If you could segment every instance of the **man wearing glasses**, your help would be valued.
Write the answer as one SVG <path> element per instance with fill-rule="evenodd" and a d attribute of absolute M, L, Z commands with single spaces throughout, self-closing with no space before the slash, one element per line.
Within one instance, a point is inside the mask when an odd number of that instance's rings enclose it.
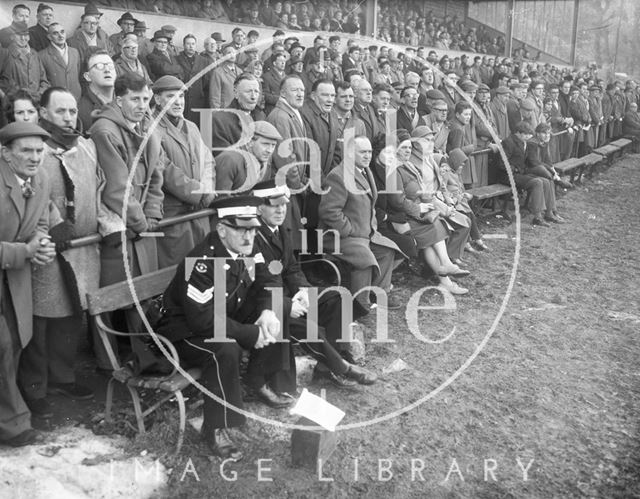
<path fill-rule="evenodd" d="M 88 130 L 93 122 L 92 112 L 113 101 L 114 84 L 116 79 L 116 73 L 115 66 L 112 59 L 106 51 L 102 50 L 96 52 L 90 56 L 87 62 L 88 69 L 83 75 L 85 80 L 88 84 L 85 89 L 78 103 L 78 114 L 84 130 Z"/>
<path fill-rule="evenodd" d="M 170 75 L 179 78 L 183 78 L 183 70 L 174 57 L 169 51 L 169 37 L 163 30 L 159 30 L 154 33 L 154 37 L 150 40 L 154 43 L 154 49 L 147 57 L 149 68 L 153 79 L 157 79 L 163 76 Z"/>
<path fill-rule="evenodd" d="M 252 196 L 236 196 L 218 199 L 211 206 L 217 210 L 213 224 L 215 228 L 204 241 L 195 247 L 178 267 L 175 276 L 164 293 L 163 306 L 165 311 L 157 330 L 174 343 L 182 362 L 189 367 L 201 367 L 202 373 L 201 382 L 216 398 L 205 394 L 204 417 L 201 436 L 213 454 L 234 461 L 242 459 L 242 453 L 233 441 L 228 429 L 245 424 L 245 416 L 233 409 L 244 409 L 240 379 L 240 361 L 242 349 L 262 349 L 274 343 L 281 330 L 280 322 L 271 308 L 270 294 L 262 288 L 252 285 L 255 278 L 255 261 L 245 259 L 253 253 L 254 240 L 260 223 L 257 217 L 257 208 L 260 204 L 260 199 Z M 270 396 L 273 407 L 284 407 L 294 401 L 271 392 Z M 224 282 L 222 288 L 216 283 L 215 272 L 224 271 Z M 216 338 L 221 332 L 225 337 L 223 342 Z M 217 330 L 224 325 L 224 331 Z"/>
<path fill-rule="evenodd" d="M 80 28 L 68 41 L 69 45 L 77 49 L 80 54 L 81 61 L 85 61 L 89 55 L 99 50 L 105 50 L 111 57 L 114 53 L 112 44 L 104 31 L 99 30 L 99 16 L 92 14 L 82 14 Z"/>
<path fill-rule="evenodd" d="M 148 72 L 141 60 L 139 56 L 139 44 L 135 35 L 130 33 L 125 36 L 122 42 L 122 52 L 115 62 L 115 65 L 117 76 L 129 73 L 133 73 L 143 77 L 149 84 L 151 81 Z"/>

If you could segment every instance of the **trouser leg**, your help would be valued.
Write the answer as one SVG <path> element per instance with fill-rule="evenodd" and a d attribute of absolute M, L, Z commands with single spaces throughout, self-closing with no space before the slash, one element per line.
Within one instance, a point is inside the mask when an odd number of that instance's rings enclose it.
<path fill-rule="evenodd" d="M 460 226 L 455 228 L 455 230 L 451 232 L 449 237 L 447 241 L 447 252 L 450 258 L 455 260 L 462 257 L 463 250 L 469 238 L 470 231 L 470 227 L 464 227 Z"/>
<path fill-rule="evenodd" d="M 364 269 L 352 269 L 350 275 L 350 292 L 354 295 L 359 291 L 366 287 L 371 286 L 372 282 L 372 274 L 374 270 L 374 267 L 368 267 Z M 371 304 L 368 292 L 362 292 L 356 295 L 356 301 L 367 310 L 369 309 Z"/>
<path fill-rule="evenodd" d="M 391 287 L 392 272 L 394 268 L 395 252 L 393 249 L 375 244 L 371 244 L 370 247 L 378 263 L 379 269 L 379 273 L 372 281 L 373 285 L 382 288 L 384 291 L 389 292 Z"/>
<path fill-rule="evenodd" d="M 543 178 L 519 174 L 514 176 L 516 184 L 518 187 L 526 189 L 529 194 L 529 209 L 536 217 L 541 215 L 546 209 L 543 186 Z"/>
<path fill-rule="evenodd" d="M 76 356 L 78 340 L 82 327 L 82 319 L 80 315 L 68 316 L 68 317 L 49 319 L 48 335 L 47 340 L 47 349 L 49 369 L 48 378 L 51 383 L 67 384 L 75 382 L 74 364 Z"/>
<path fill-rule="evenodd" d="M 471 223 L 470 228 L 470 232 L 469 236 L 472 241 L 476 241 L 482 238 L 482 234 L 479 229 L 477 218 L 473 212 L 464 213 L 469 217 Z"/>
<path fill-rule="evenodd" d="M 241 349 L 237 343 L 205 343 L 203 337 L 192 337 L 175 343 L 175 345 L 182 362 L 191 367 L 201 367 L 203 371 L 200 383 L 221 401 L 219 401 L 205 394 L 204 412 L 203 435 L 216 428 L 222 428 L 239 426 L 245 423 L 245 417 L 237 412 L 233 408 L 243 409 L 242 393 L 240 383 L 240 359 Z"/>
<path fill-rule="evenodd" d="M 18 388 L 17 377 L 20 355 L 22 351 L 20 339 L 18 333 L 18 327 L 9 289 L 3 279 L 2 273 L 0 272 L 1 299 L 0 306 L 0 440 L 6 440 L 12 438 L 30 428 L 30 413 Z"/>
<path fill-rule="evenodd" d="M 546 210 L 546 214 L 549 215 L 553 214 L 556 210 L 556 206 L 555 187 L 553 181 L 545 178 L 546 179 L 542 179 L 542 184 Z"/>
<path fill-rule="evenodd" d="M 18 384 L 25 400 L 36 400 L 46 397 L 48 378 L 47 331 L 48 322 L 46 317 L 34 317 L 33 322 L 33 336 L 29 343 L 24 349 L 20 358 L 18 370 Z"/>
<path fill-rule="evenodd" d="M 318 341 L 306 341 L 308 336 L 308 322 L 306 318 L 302 317 L 295 319 L 291 319 L 290 326 L 291 338 L 301 346 L 303 350 L 319 362 L 323 363 L 333 372 L 337 374 L 344 374 L 348 368 L 347 364 L 336 350 L 327 339 L 324 327 L 318 326 Z"/>

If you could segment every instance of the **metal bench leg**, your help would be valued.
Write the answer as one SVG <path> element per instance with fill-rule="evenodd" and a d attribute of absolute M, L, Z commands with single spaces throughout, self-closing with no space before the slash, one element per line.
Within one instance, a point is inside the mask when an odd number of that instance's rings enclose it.
<path fill-rule="evenodd" d="M 113 399 L 113 395 L 115 378 L 112 377 L 109 381 L 107 386 L 105 406 L 105 419 L 104 417 L 105 422 L 111 422 L 111 415 Z"/>
<path fill-rule="evenodd" d="M 144 434 L 145 432 L 144 417 L 142 411 L 141 403 L 139 395 L 136 388 L 127 385 L 134 407 L 139 433 Z"/>
<path fill-rule="evenodd" d="M 186 410 L 184 397 L 181 391 L 179 390 L 175 392 L 175 396 L 178 404 L 179 412 L 179 431 L 177 444 L 176 449 L 176 454 L 179 453 L 183 444 L 186 425 Z"/>

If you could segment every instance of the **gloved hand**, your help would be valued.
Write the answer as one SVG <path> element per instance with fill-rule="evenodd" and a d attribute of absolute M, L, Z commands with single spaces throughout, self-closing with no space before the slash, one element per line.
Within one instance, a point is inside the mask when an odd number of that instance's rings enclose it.
<path fill-rule="evenodd" d="M 147 230 L 148 232 L 152 232 L 156 230 L 159 222 L 160 222 L 160 220 L 155 218 L 148 218 L 146 219 L 147 223 Z"/>
<path fill-rule="evenodd" d="M 75 229 L 73 225 L 70 221 L 66 220 L 49 229 L 49 234 L 51 241 L 55 244 L 57 252 L 61 252 L 69 248 L 69 241 L 75 238 Z"/>

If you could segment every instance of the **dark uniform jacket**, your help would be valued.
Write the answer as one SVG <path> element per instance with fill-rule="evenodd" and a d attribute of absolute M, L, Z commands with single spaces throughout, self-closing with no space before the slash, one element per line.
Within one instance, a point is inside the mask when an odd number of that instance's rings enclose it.
<path fill-rule="evenodd" d="M 259 335 L 259 327 L 252 323 L 262 310 L 270 309 L 270 299 L 266 291 L 256 290 L 253 286 L 253 263 L 249 261 L 245 264 L 242 258 L 232 259 L 216 233 L 212 231 L 207 238 L 190 252 L 185 260 L 178 265 L 176 273 L 163 296 L 164 313 L 158 328 L 158 332 L 174 342 L 194 336 L 214 337 L 214 308 L 215 292 L 225 296 L 226 304 L 226 337 L 235 340 L 245 349 L 251 349 L 255 344 Z M 214 257 L 226 257 L 228 268 L 225 273 L 226 289 L 214 289 Z M 249 296 L 256 299 L 248 300 Z"/>

